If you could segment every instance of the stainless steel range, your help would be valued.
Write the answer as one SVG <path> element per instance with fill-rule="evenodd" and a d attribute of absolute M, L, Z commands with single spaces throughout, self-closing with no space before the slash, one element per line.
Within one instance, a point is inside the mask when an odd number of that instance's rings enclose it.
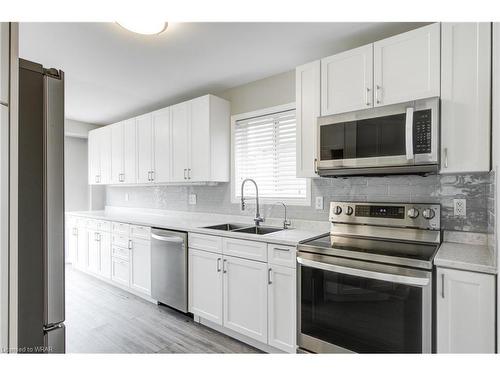
<path fill-rule="evenodd" d="M 430 353 L 432 349 L 432 275 L 433 259 L 441 241 L 440 220 L 440 205 L 430 204 L 400 204 L 332 202 L 330 209 L 331 232 L 299 244 L 297 257 L 299 282 L 298 293 L 298 346 L 306 350 L 319 353 L 351 352 L 366 353 Z"/>

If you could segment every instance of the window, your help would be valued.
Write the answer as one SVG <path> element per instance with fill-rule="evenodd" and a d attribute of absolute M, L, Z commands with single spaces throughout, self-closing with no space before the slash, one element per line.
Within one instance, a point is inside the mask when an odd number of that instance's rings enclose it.
<path fill-rule="evenodd" d="M 252 178 L 257 182 L 259 190 L 259 198 L 266 203 L 272 203 L 280 200 L 288 203 L 301 205 L 310 204 L 310 196 L 309 192 L 310 182 L 304 178 L 296 178 L 296 118 L 295 109 L 277 111 L 269 108 L 264 112 L 242 115 L 233 120 L 233 200 L 239 199 L 241 195 L 241 183 L 246 178 Z M 255 196 L 254 184 L 246 184 L 245 189 L 245 196 Z"/>

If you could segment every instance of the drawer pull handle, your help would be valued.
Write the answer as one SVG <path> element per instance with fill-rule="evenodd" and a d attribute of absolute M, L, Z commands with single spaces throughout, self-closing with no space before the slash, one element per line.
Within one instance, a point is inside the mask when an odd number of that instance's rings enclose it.
<path fill-rule="evenodd" d="M 291 250 L 288 248 L 281 248 L 275 247 L 272 249 L 280 251 L 288 252 Z"/>
<path fill-rule="evenodd" d="M 272 280 L 272 268 L 269 268 L 268 271 L 268 284 L 271 285 L 273 281 Z"/>

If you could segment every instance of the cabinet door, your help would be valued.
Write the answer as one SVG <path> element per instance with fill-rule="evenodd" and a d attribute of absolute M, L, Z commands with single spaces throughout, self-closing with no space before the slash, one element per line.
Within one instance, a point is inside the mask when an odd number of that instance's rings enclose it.
<path fill-rule="evenodd" d="M 170 168 L 171 164 L 170 155 L 171 151 L 170 132 L 170 108 L 165 108 L 158 111 L 154 112 L 152 116 L 153 120 L 153 127 L 154 161 L 153 176 L 154 182 L 170 182 Z"/>
<path fill-rule="evenodd" d="M 223 324 L 222 313 L 222 256 L 214 253 L 189 248 L 189 259 L 188 263 L 189 267 L 188 278 L 189 276 L 188 308 L 191 313 L 221 325 Z"/>
<path fill-rule="evenodd" d="M 99 272 L 100 275 L 106 278 L 111 278 L 111 238 L 110 233 L 106 232 L 99 232 L 99 254 L 100 258 L 99 267 L 100 265 Z"/>
<path fill-rule="evenodd" d="M 292 353 L 296 352 L 296 277 L 296 269 L 274 265 L 269 266 L 268 283 L 268 344 L 285 351 Z"/>
<path fill-rule="evenodd" d="M 111 150 L 111 128 L 106 126 L 98 129 L 99 133 L 99 143 L 100 165 L 100 184 L 107 184 L 111 183 L 111 157 L 112 159 Z"/>
<path fill-rule="evenodd" d="M 123 130 L 123 143 L 124 147 L 123 160 L 123 182 L 129 184 L 137 182 L 137 166 L 136 129 L 136 124 L 135 119 L 125 120 L 122 124 Z"/>
<path fill-rule="evenodd" d="M 101 263 L 100 248 L 98 238 L 99 233 L 95 231 L 89 231 L 88 252 L 88 270 L 99 275 L 100 271 L 100 261 Z"/>
<path fill-rule="evenodd" d="M 491 23 L 442 23 L 442 46 L 441 117 L 441 173 L 485 172 L 490 170 L 490 118 L 491 98 L 490 94 L 491 76 Z"/>
<path fill-rule="evenodd" d="M 438 268 L 437 275 L 437 353 L 495 353 L 495 276 L 472 272 L 448 269 Z"/>
<path fill-rule="evenodd" d="M 131 288 L 148 295 L 151 293 L 151 247 L 149 241 L 134 239 L 132 240 L 131 259 Z"/>
<path fill-rule="evenodd" d="M 364 46 L 328 57 L 321 60 L 321 116 L 369 108 L 373 106 L 373 44 Z"/>
<path fill-rule="evenodd" d="M 296 67 L 296 124 L 297 128 L 296 149 L 296 177 L 318 177 L 315 171 L 315 165 L 317 154 L 317 119 L 320 115 L 320 60 Z"/>
<path fill-rule="evenodd" d="M 153 148 L 152 135 L 152 118 L 151 114 L 146 114 L 148 115 L 141 116 L 136 119 L 137 135 L 137 183 L 151 183 L 151 175 L 153 163 L 152 159 L 153 155 L 152 146 Z"/>
<path fill-rule="evenodd" d="M 130 285 L 130 275 L 129 262 L 125 260 L 118 258 L 113 257 L 111 261 L 111 279 L 115 282 L 120 284 L 128 288 Z"/>
<path fill-rule="evenodd" d="M 223 316 L 224 326 L 261 342 L 267 343 L 267 264 L 265 263 L 227 256 L 223 260 L 223 306 L 224 304 Z"/>
<path fill-rule="evenodd" d="M 189 151 L 188 180 L 196 182 L 209 181 L 211 176 L 210 172 L 211 168 L 210 127 L 210 97 L 208 95 L 189 101 L 189 122 L 190 122 L 188 138 L 190 140 Z"/>
<path fill-rule="evenodd" d="M 118 184 L 123 182 L 124 164 L 124 131 L 123 122 L 110 125 L 111 131 L 111 184 Z"/>
<path fill-rule="evenodd" d="M 189 125 L 188 102 L 184 102 L 170 107 L 171 113 L 172 145 L 172 181 L 177 182 L 187 182 L 187 171 L 189 163 L 188 159 L 189 147 L 188 129 Z"/>
<path fill-rule="evenodd" d="M 99 134 L 97 130 L 88 132 L 88 178 L 89 184 L 98 184 L 99 180 L 100 170 L 100 161 L 99 138 Z"/>
<path fill-rule="evenodd" d="M 78 226 L 78 245 L 77 262 L 76 264 L 79 269 L 83 270 L 87 270 L 89 265 L 89 231 L 83 226 Z"/>
<path fill-rule="evenodd" d="M 440 95 L 440 25 L 436 23 L 401 34 L 374 43 L 374 82 L 375 106 L 379 106 L 438 96 Z"/>

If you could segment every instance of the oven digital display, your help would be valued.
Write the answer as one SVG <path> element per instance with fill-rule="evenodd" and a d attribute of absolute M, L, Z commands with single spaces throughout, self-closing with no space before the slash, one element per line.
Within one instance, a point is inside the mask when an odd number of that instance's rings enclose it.
<path fill-rule="evenodd" d="M 356 205 L 355 210 L 355 216 L 362 217 L 378 217 L 382 218 L 403 219 L 405 218 L 405 210 L 404 206 L 384 206 L 362 205 Z"/>

